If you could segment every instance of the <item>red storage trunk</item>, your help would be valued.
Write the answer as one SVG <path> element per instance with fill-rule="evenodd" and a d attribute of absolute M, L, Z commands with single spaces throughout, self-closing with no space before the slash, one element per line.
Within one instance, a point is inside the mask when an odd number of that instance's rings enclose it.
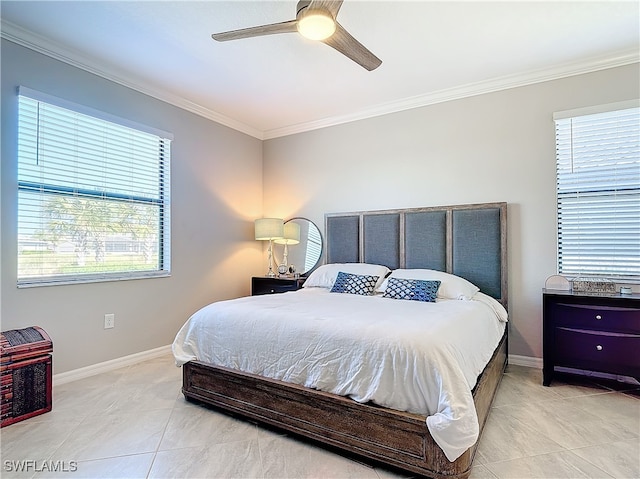
<path fill-rule="evenodd" d="M 6 331 L 0 334 L 0 371 L 1 427 L 50 411 L 52 407 L 52 341 L 48 335 L 42 328 L 36 326 L 23 329 Z"/>

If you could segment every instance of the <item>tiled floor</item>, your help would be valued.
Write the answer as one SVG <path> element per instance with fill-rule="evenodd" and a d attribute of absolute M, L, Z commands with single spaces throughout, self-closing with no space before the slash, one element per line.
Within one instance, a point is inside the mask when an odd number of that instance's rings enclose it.
<path fill-rule="evenodd" d="M 166 357 L 55 387 L 53 412 L 3 428 L 0 432 L 3 478 L 29 477 L 96 478 L 110 477 L 129 478 L 201 478 L 224 477 L 253 478 L 399 478 L 402 474 L 363 464 L 289 437 L 186 402 L 180 393 L 181 370 L 173 366 L 171 357 Z M 501 385 L 479 447 L 471 477 L 475 479 L 490 478 L 640 478 L 640 388 L 606 383 L 561 378 L 549 388 L 541 386 L 540 371 L 510 365 Z"/>

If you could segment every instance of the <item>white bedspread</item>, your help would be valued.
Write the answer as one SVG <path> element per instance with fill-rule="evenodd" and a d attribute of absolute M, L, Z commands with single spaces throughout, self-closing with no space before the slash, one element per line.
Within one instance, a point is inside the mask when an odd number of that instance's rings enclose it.
<path fill-rule="evenodd" d="M 381 406 L 425 415 L 430 434 L 452 462 L 478 439 L 479 426 L 471 390 L 499 342 L 505 327 L 506 313 L 498 302 L 480 293 L 470 301 L 444 300 L 433 303 L 389 299 L 376 296 L 331 293 L 322 288 L 306 288 L 295 292 L 247 297 L 210 304 L 194 314 L 180 330 L 173 344 L 173 350 L 178 366 L 195 359 L 353 398 L 360 402 L 372 401 Z"/>

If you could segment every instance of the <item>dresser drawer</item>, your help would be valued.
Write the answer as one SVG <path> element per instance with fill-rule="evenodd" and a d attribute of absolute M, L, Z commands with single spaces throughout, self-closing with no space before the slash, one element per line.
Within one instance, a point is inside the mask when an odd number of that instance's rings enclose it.
<path fill-rule="evenodd" d="M 272 282 L 270 283 L 262 284 L 255 290 L 254 294 L 258 295 L 263 294 L 268 294 L 281 293 L 294 290 L 294 286 L 289 284 L 277 283 Z"/>
<path fill-rule="evenodd" d="M 581 369 L 593 370 L 640 377 L 640 334 L 626 334 L 597 331 L 580 330 L 571 328 L 559 327 L 555 332 L 556 365 Z"/>
<path fill-rule="evenodd" d="M 252 295 L 272 294 L 288 292 L 289 291 L 295 291 L 301 288 L 305 278 L 280 278 L 258 277 L 253 277 L 251 287 Z"/>
<path fill-rule="evenodd" d="M 610 331 L 632 333 L 636 333 L 640 334 L 640 309 L 614 306 L 595 305 L 585 304 L 575 304 L 559 302 L 553 305 L 552 312 L 555 319 L 554 322 L 556 326 L 594 330 L 601 331 Z"/>

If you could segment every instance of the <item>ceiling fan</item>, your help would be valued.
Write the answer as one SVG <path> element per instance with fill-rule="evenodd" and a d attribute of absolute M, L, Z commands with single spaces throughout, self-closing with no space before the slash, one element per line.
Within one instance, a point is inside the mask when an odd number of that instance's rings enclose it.
<path fill-rule="evenodd" d="M 298 32 L 307 38 L 320 41 L 328 45 L 370 71 L 378 67 L 383 62 L 353 37 L 337 22 L 336 17 L 344 0 L 300 0 L 297 4 L 297 10 L 296 19 L 284 22 L 253 27 L 213 34 L 212 38 L 219 42 L 281 33 Z"/>

